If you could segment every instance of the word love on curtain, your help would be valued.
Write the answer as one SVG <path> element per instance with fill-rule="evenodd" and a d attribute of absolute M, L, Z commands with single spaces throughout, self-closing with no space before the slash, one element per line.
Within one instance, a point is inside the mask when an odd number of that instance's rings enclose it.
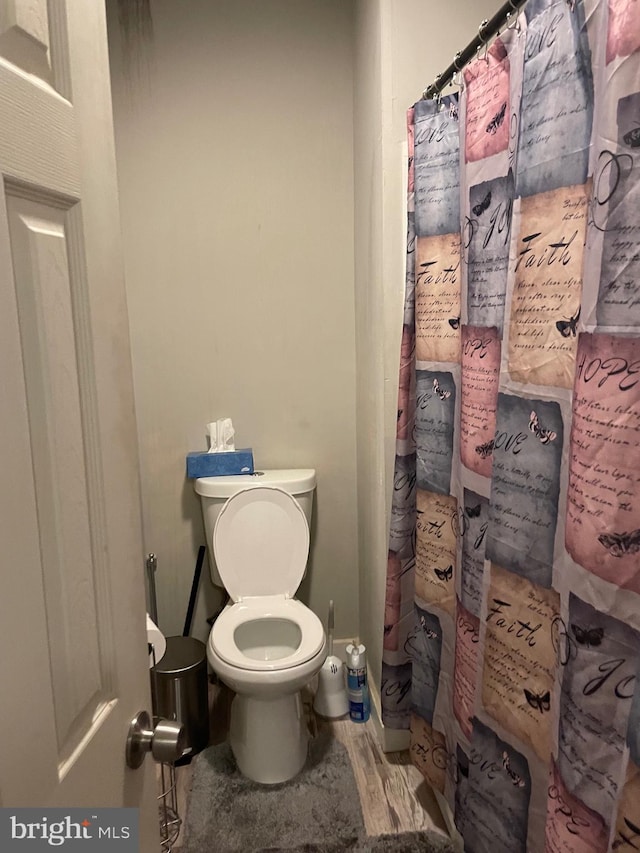
<path fill-rule="evenodd" d="M 398 409 L 396 466 L 389 547 L 382 696 L 385 726 L 411 729 L 411 756 L 431 785 L 447 797 L 468 853 L 631 853 L 640 849 L 640 250 L 640 1 L 630 0 L 529 0 L 517 23 L 465 69 L 462 95 L 417 103 L 408 113 L 410 159 L 407 276 Z"/>

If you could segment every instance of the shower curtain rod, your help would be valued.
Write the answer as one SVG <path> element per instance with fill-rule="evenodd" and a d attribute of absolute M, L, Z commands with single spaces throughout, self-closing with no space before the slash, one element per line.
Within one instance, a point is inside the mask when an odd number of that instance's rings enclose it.
<path fill-rule="evenodd" d="M 497 36 L 504 26 L 525 4 L 528 0 L 507 0 L 490 20 L 484 19 L 479 27 L 479 33 L 464 49 L 456 54 L 453 61 L 442 73 L 437 75 L 434 82 L 426 88 L 421 99 L 425 100 L 435 97 L 451 82 L 455 75 L 469 62 L 474 58 L 478 50 Z"/>

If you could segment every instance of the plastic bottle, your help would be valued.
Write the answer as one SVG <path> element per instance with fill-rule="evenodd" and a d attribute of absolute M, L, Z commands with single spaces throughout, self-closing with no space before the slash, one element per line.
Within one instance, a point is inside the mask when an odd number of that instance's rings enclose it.
<path fill-rule="evenodd" d="M 347 687 L 349 702 L 349 711 L 351 720 L 355 722 L 366 722 L 370 715 L 370 702 L 367 678 L 366 653 L 365 645 L 354 643 L 346 646 L 347 679 Z"/>

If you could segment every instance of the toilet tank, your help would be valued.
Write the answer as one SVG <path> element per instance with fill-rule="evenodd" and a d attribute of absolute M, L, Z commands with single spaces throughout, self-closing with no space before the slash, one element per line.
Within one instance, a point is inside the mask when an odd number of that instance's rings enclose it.
<path fill-rule="evenodd" d="M 310 527 L 313 504 L 313 495 L 316 484 L 316 473 L 314 469 L 280 469 L 260 471 L 250 475 L 222 476 L 195 479 L 194 487 L 201 500 L 211 578 L 214 585 L 224 587 L 216 566 L 212 548 L 213 534 L 217 516 L 229 497 L 244 489 L 260 486 L 275 486 L 292 495 L 300 505 Z"/>

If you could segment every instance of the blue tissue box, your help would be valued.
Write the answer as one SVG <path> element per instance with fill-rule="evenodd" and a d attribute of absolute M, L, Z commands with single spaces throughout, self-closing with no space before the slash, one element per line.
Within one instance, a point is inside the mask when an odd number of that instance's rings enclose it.
<path fill-rule="evenodd" d="M 188 478 L 198 478 L 216 476 L 224 476 L 254 473 L 254 464 L 252 448 L 231 451 L 210 453 L 205 451 L 189 452 L 186 457 L 186 473 Z"/>

